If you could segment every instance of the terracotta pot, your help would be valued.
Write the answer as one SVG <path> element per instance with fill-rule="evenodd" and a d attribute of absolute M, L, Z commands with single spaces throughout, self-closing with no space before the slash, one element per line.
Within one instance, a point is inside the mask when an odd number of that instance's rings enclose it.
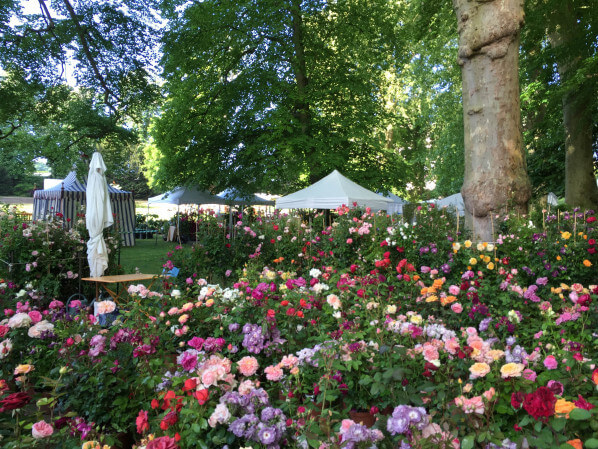
<path fill-rule="evenodd" d="M 376 420 L 375 416 L 366 411 L 362 412 L 353 410 L 349 411 L 349 416 L 354 422 L 362 424 L 369 428 L 370 428 L 375 424 Z"/>

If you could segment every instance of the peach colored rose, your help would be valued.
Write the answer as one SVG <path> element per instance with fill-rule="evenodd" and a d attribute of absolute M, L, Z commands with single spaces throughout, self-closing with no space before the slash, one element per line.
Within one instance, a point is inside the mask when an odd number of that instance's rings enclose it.
<path fill-rule="evenodd" d="M 252 375 L 256 373 L 257 369 L 259 368 L 259 364 L 257 360 L 253 357 L 249 356 L 246 356 L 237 362 L 239 370 L 242 375 L 247 377 Z"/>
<path fill-rule="evenodd" d="M 475 363 L 469 368 L 470 374 L 471 372 L 470 378 L 474 379 L 484 377 L 490 372 L 490 367 L 488 364 L 484 363 Z"/>
<path fill-rule="evenodd" d="M 520 363 L 507 363 L 501 367 L 500 372 L 501 370 L 501 377 L 504 378 L 517 377 L 521 377 L 522 370 L 526 367 Z"/>

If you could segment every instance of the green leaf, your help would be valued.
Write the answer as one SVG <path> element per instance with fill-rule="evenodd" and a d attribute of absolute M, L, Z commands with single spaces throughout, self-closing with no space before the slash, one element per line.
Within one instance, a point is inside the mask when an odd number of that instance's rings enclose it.
<path fill-rule="evenodd" d="M 474 435 L 469 435 L 465 437 L 464 437 L 461 443 L 461 449 L 473 449 L 474 445 L 475 437 Z"/>
<path fill-rule="evenodd" d="M 590 411 L 584 409 L 578 408 L 573 409 L 569 414 L 570 419 L 577 420 L 585 420 L 590 419 L 592 415 Z"/>
<path fill-rule="evenodd" d="M 567 420 L 564 418 L 557 418 L 552 420 L 552 426 L 555 431 L 559 432 L 565 427 Z"/>
<path fill-rule="evenodd" d="M 540 432 L 542 429 L 542 423 L 543 422 L 539 421 L 537 422 L 536 422 L 534 426 L 534 430 L 537 432 Z"/>
<path fill-rule="evenodd" d="M 598 439 L 594 438 L 590 438 L 584 442 L 584 446 L 589 449 L 594 449 L 598 448 Z"/>

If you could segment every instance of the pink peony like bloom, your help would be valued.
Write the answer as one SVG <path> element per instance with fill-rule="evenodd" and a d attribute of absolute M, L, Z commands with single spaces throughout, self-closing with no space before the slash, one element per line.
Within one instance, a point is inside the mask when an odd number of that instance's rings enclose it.
<path fill-rule="evenodd" d="M 264 369 L 264 371 L 267 379 L 272 381 L 276 381 L 280 380 L 283 376 L 283 371 L 280 367 L 276 366 L 269 366 Z"/>
<path fill-rule="evenodd" d="M 242 375 L 247 377 L 252 375 L 256 373 L 258 368 L 259 368 L 259 364 L 256 358 L 250 356 L 246 356 L 237 362 L 238 364 L 239 370 Z"/>
<path fill-rule="evenodd" d="M 543 362 L 545 367 L 550 370 L 556 369 L 558 367 L 558 363 L 555 357 L 551 355 L 550 355 L 545 358 L 544 362 Z"/>
<path fill-rule="evenodd" d="M 33 424 L 32 429 L 32 436 L 36 439 L 40 439 L 48 437 L 52 435 L 54 431 L 52 425 L 42 420 Z"/>
<path fill-rule="evenodd" d="M 42 320 L 42 315 L 39 311 L 35 310 L 28 312 L 28 314 L 31 319 L 31 321 L 34 325 Z"/>
<path fill-rule="evenodd" d="M 463 307 L 462 306 L 460 303 L 455 303 L 451 304 L 451 309 L 453 312 L 458 314 L 462 312 L 463 311 Z"/>
<path fill-rule="evenodd" d="M 532 381 L 532 382 L 536 380 L 537 376 L 536 372 L 528 368 L 522 372 L 522 376 L 524 379 Z"/>

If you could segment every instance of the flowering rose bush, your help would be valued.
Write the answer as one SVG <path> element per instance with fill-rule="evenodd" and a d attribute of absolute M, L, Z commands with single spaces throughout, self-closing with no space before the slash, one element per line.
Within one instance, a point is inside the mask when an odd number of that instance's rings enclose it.
<path fill-rule="evenodd" d="M 0 420 L 10 422 L 9 410 L 29 413 L 31 425 L 44 421 L 54 430 L 44 439 L 115 446 L 136 443 L 138 447 L 193 447 L 199 440 L 207 447 L 433 447 L 550 447 L 567 443 L 592 447 L 598 438 L 596 345 L 598 285 L 587 270 L 596 265 L 594 213 L 553 220 L 547 216 L 540 229 L 529 228 L 529 223 L 511 217 L 497 223 L 497 241 L 476 244 L 456 231 L 456 222 L 442 210 L 419 210 L 416 225 L 366 211 L 342 209 L 333 225 L 316 218 L 304 225 L 295 217 L 277 216 L 236 225 L 237 236 L 219 235 L 223 251 L 236 251 L 234 245 L 244 241 L 246 264 L 220 264 L 232 271 L 222 284 L 210 283 L 191 265 L 175 279 L 165 279 L 158 292 L 132 285 L 118 307 L 122 315 L 110 326 L 103 326 L 83 308 L 68 309 L 59 298 L 44 307 L 5 287 L 8 306 L 0 323 L 0 375 L 2 390 Z M 53 416 L 34 414 L 42 392 Z M 115 304 L 101 304 L 102 311 L 110 311 Z M 128 434 L 128 443 L 115 435 Z"/>

